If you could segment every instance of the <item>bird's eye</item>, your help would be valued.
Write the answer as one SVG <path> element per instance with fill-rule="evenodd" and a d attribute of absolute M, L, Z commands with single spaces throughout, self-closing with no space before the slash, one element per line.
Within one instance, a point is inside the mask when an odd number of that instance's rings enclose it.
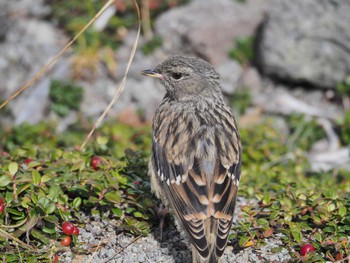
<path fill-rule="evenodd" d="M 173 79 L 177 80 L 181 79 L 183 75 L 180 73 L 179 73 L 173 72 L 175 73 L 171 73 L 173 74 L 171 75 Z"/>

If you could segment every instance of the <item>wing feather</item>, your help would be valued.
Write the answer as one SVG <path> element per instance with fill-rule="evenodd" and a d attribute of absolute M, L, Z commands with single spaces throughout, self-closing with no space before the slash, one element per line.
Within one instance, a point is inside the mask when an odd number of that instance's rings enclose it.
<path fill-rule="evenodd" d="M 231 118 L 221 123 L 214 118 L 215 124 L 204 124 L 203 117 L 195 116 L 189 119 L 192 137 L 183 125 L 183 119 L 176 121 L 176 125 L 172 125 L 168 115 L 166 123 L 160 119 L 156 124 L 155 131 L 161 126 L 163 130 L 171 131 L 172 137 L 166 132 L 155 132 L 152 146 L 153 155 L 151 160 L 157 182 L 161 190 L 182 226 L 186 231 L 192 243 L 203 258 L 207 258 L 214 250 L 218 258 L 223 253 L 231 226 L 238 186 L 237 183 L 240 178 L 241 152 L 238 133 L 236 129 L 233 117 L 225 111 L 225 118 Z M 207 220 L 213 233 L 206 233 Z M 214 234 L 215 238 L 214 247 L 210 247 L 213 243 L 210 235 Z M 180 140 L 183 145 L 178 146 Z M 178 130 L 176 126 L 181 126 Z"/>

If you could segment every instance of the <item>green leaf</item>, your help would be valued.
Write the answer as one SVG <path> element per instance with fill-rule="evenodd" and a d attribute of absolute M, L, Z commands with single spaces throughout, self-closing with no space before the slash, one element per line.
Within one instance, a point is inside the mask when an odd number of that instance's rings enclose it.
<path fill-rule="evenodd" d="M 21 211 L 17 211 L 19 210 L 13 208 L 7 207 L 6 210 L 7 212 L 13 215 L 19 216 L 23 216 L 24 214 L 25 213 Z"/>
<path fill-rule="evenodd" d="M 38 196 L 33 192 L 31 194 L 31 199 L 35 205 L 36 203 L 37 205 L 38 200 Z"/>
<path fill-rule="evenodd" d="M 269 219 L 272 220 L 276 219 L 279 214 L 279 212 L 280 211 L 276 210 L 274 211 L 270 214 Z"/>
<path fill-rule="evenodd" d="M 51 223 L 56 224 L 60 221 L 59 220 L 57 216 L 53 215 L 48 215 L 50 216 L 45 216 L 43 219 Z"/>
<path fill-rule="evenodd" d="M 275 253 L 280 253 L 283 249 L 283 247 L 273 247 L 272 249 L 271 247 L 271 252 L 277 254 Z"/>
<path fill-rule="evenodd" d="M 242 236 L 239 240 L 239 245 L 240 247 L 244 247 L 244 246 L 250 239 L 250 237 L 248 236 Z"/>
<path fill-rule="evenodd" d="M 32 176 L 33 184 L 35 185 L 39 185 L 41 181 L 41 176 L 39 172 L 40 171 L 34 170 L 32 170 Z"/>
<path fill-rule="evenodd" d="M 0 187 L 4 187 L 11 183 L 12 179 L 7 175 L 3 175 L 1 176 L 0 177 Z"/>
<path fill-rule="evenodd" d="M 52 235 L 57 233 L 56 229 L 54 228 L 43 227 L 42 231 L 45 233 L 50 234 Z"/>
<path fill-rule="evenodd" d="M 299 243 L 302 239 L 302 234 L 300 230 L 301 229 L 295 228 L 291 229 L 291 231 L 292 235 L 296 241 L 297 242 Z"/>
<path fill-rule="evenodd" d="M 271 196 L 269 192 L 265 193 L 265 194 L 262 200 L 262 203 L 266 205 L 267 204 L 269 204 L 271 200 Z"/>
<path fill-rule="evenodd" d="M 49 199 L 45 197 L 41 197 L 38 201 L 37 204 L 38 208 L 39 206 L 43 212 L 46 212 L 46 208 L 49 204 L 50 203 Z"/>
<path fill-rule="evenodd" d="M 33 161 L 31 162 L 27 165 L 28 169 L 36 167 L 41 165 L 41 163 L 37 161 Z"/>
<path fill-rule="evenodd" d="M 54 213 L 54 212 L 56 209 L 56 205 L 53 203 L 49 203 L 51 204 L 48 204 L 45 210 L 46 214 L 48 215 Z"/>
<path fill-rule="evenodd" d="M 268 226 L 269 224 L 269 222 L 264 218 L 259 218 L 257 221 L 258 225 L 263 226 Z"/>
<path fill-rule="evenodd" d="M 336 189 L 332 188 L 328 188 L 327 190 L 327 187 L 323 193 L 325 197 L 335 200 L 333 199 L 336 199 L 338 195 L 337 194 L 337 193 Z"/>
<path fill-rule="evenodd" d="M 119 208 L 112 208 L 111 211 L 112 209 L 112 213 L 119 217 L 122 217 L 123 213 L 123 210 Z"/>
<path fill-rule="evenodd" d="M 25 198 L 24 196 L 20 202 L 21 206 L 25 208 L 28 208 L 29 207 L 28 203 L 29 204 L 31 203 L 31 199 L 29 197 L 25 196 Z"/>
<path fill-rule="evenodd" d="M 153 207 L 153 205 L 154 205 L 152 200 L 148 198 L 146 198 L 143 200 L 143 204 L 147 207 Z"/>
<path fill-rule="evenodd" d="M 138 223 L 137 224 L 136 226 L 139 232 L 144 235 L 148 235 L 150 230 L 150 228 L 149 224 L 145 221 L 142 221 Z"/>
<path fill-rule="evenodd" d="M 82 201 L 81 197 L 76 197 L 73 201 L 73 207 L 77 209 L 78 209 L 82 203 Z"/>
<path fill-rule="evenodd" d="M 325 233 L 334 233 L 335 232 L 335 228 L 331 226 L 328 226 L 324 228 L 323 231 Z"/>
<path fill-rule="evenodd" d="M 335 204 L 333 203 L 331 203 L 327 205 L 327 211 L 330 212 L 334 211 L 336 208 Z"/>
<path fill-rule="evenodd" d="M 316 232 L 314 235 L 314 237 L 317 241 L 321 243 L 323 240 L 322 235 L 320 233 Z"/>
<path fill-rule="evenodd" d="M 6 203 L 10 204 L 8 203 L 10 203 L 14 200 L 14 196 L 13 192 L 6 192 L 6 197 L 5 195 Z"/>
<path fill-rule="evenodd" d="M 41 183 L 45 183 L 50 181 L 51 179 L 52 181 L 52 175 L 48 175 L 46 174 L 42 176 L 41 179 Z"/>
<path fill-rule="evenodd" d="M 136 211 L 132 214 L 137 218 L 143 218 L 143 214 L 141 212 L 137 211 Z"/>
<path fill-rule="evenodd" d="M 343 217 L 347 214 L 347 210 L 345 206 L 340 206 L 338 210 L 338 212 L 339 216 Z"/>
<path fill-rule="evenodd" d="M 8 167 L 8 169 L 11 175 L 14 176 L 18 171 L 18 163 L 16 162 L 11 162 Z"/>
<path fill-rule="evenodd" d="M 120 194 L 120 192 L 114 192 L 116 193 L 111 192 L 107 192 L 109 193 L 106 193 L 104 197 L 109 201 L 115 203 L 119 203 L 123 200 Z"/>
<path fill-rule="evenodd" d="M 19 185 L 17 189 L 17 195 L 19 195 L 23 192 L 27 192 L 26 191 L 31 185 L 31 183 L 27 183 L 25 184 Z"/>
<path fill-rule="evenodd" d="M 49 244 L 50 243 L 50 239 L 43 234 L 38 231 L 34 229 L 32 229 L 30 233 L 32 236 L 41 242 L 45 244 Z"/>
<path fill-rule="evenodd" d="M 48 196 L 49 200 L 50 198 L 51 200 L 56 202 L 57 201 L 60 194 L 61 192 L 62 194 L 62 189 L 57 185 L 52 185 L 49 190 Z"/>

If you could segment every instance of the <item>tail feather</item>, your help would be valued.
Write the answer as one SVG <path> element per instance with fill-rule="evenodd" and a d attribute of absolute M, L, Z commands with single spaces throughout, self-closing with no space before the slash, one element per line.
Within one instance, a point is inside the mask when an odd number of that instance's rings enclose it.
<path fill-rule="evenodd" d="M 192 246 L 192 263 L 218 263 L 219 259 L 222 255 L 226 244 L 227 239 L 227 235 L 223 234 L 220 230 L 220 220 L 211 217 L 204 221 L 205 236 L 208 245 L 207 250 L 209 251 L 208 256 L 204 257 L 202 253 L 194 246 Z M 228 226 L 225 227 L 230 227 L 231 223 L 232 222 L 228 222 Z"/>
<path fill-rule="evenodd" d="M 201 257 L 199 253 L 197 251 L 195 247 L 192 247 L 192 263 L 217 263 L 219 262 L 219 258 L 217 256 L 215 252 L 215 250 L 208 256 L 210 257 L 205 258 Z"/>

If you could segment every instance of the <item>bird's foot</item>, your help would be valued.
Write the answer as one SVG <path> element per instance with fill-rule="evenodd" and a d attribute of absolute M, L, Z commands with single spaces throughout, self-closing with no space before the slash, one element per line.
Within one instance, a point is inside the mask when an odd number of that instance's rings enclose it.
<path fill-rule="evenodd" d="M 157 215 L 160 221 L 159 226 L 160 236 L 160 240 L 163 240 L 163 230 L 165 217 L 168 213 L 168 209 L 162 204 L 158 207 L 157 211 Z"/>

